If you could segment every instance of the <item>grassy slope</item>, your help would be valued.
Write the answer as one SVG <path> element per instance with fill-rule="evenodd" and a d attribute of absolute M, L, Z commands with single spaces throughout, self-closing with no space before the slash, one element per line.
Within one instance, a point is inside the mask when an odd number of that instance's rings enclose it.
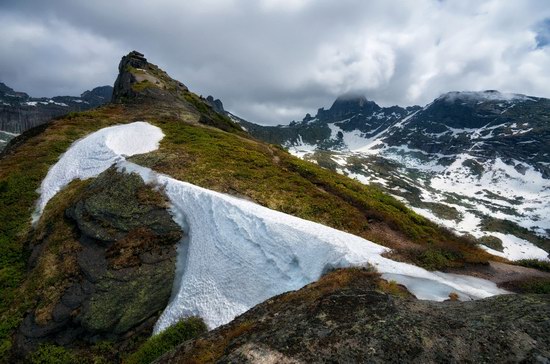
<path fill-rule="evenodd" d="M 26 237 L 30 230 L 30 216 L 38 195 L 36 191 L 49 168 L 74 141 L 94 131 L 110 125 L 145 119 L 162 128 L 166 135 L 159 150 L 148 155 L 134 158 L 137 162 L 182 180 L 215 190 L 247 197 L 265 206 L 341 229 L 387 245 L 389 241 L 369 227 L 369 222 L 380 225 L 419 246 L 420 250 L 402 252 L 399 257 L 430 268 L 441 268 L 466 262 L 482 262 L 490 257 L 467 241 L 462 240 L 443 230 L 408 209 L 401 203 L 378 190 L 295 158 L 282 150 L 250 139 L 233 130 L 229 133 L 210 127 L 199 125 L 201 100 L 190 93 L 189 108 L 175 111 L 167 107 L 147 105 L 129 107 L 109 106 L 92 111 L 69 115 L 50 124 L 43 133 L 33 137 L 0 160 L 0 292 L 0 357 L 10 349 L 10 333 L 19 323 L 28 302 L 20 299 L 27 296 L 22 291 L 28 254 L 25 247 Z"/>

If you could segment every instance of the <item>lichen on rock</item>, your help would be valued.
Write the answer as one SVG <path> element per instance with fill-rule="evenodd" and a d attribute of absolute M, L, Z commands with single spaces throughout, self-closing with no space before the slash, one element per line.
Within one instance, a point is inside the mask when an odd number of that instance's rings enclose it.
<path fill-rule="evenodd" d="M 60 221 L 73 227 L 73 235 L 66 237 L 66 242 L 60 242 L 53 232 L 43 228 L 30 243 L 36 247 L 36 269 L 42 269 L 46 264 L 40 264 L 49 249 L 63 250 L 63 244 L 78 244 L 65 256 L 76 264 L 73 270 L 56 272 L 56 280 L 44 284 L 37 292 L 36 306 L 26 317 L 18 331 L 16 340 L 19 354 L 24 355 L 33 350 L 41 343 L 48 342 L 66 346 L 108 339 L 117 343 L 144 332 L 149 332 L 169 300 L 175 275 L 176 244 L 185 236 L 168 211 L 168 202 L 163 192 L 146 185 L 138 175 L 118 172 L 115 167 L 111 167 L 71 196 L 70 205 L 62 210 L 49 205 L 45 213 L 49 220 Z M 58 291 L 45 305 L 46 291 Z M 44 311 L 44 307 L 50 307 L 49 314 L 43 314 L 42 320 L 37 320 L 38 313 Z M 63 190 L 52 202 L 58 201 L 65 196 Z"/>

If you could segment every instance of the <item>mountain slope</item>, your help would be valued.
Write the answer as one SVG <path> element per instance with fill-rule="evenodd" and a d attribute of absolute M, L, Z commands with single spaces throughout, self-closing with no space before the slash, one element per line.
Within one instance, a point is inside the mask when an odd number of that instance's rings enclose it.
<path fill-rule="evenodd" d="M 229 118 L 216 112 L 207 99 L 201 99 L 135 51 L 121 60 L 112 104 L 90 111 L 68 115 L 45 125 L 40 133 L 24 133 L 21 141 L 0 158 L 0 251 L 0 331 L 2 360 L 18 361 L 36 349 L 40 352 L 65 350 L 78 355 L 81 362 L 93 362 L 98 356 L 110 362 L 120 361 L 146 339 L 169 299 L 167 289 L 178 283 L 179 275 L 173 260 L 176 246 L 193 231 L 174 225 L 173 205 L 169 204 L 170 190 L 156 187 L 131 174 L 122 173 L 116 168 L 108 168 L 110 163 L 126 160 L 138 169 L 151 168 L 153 176 L 162 173 L 174 180 L 208 189 L 210 194 L 219 193 L 250 200 L 262 206 L 335 228 L 393 249 L 390 257 L 432 269 L 456 268 L 459 272 L 466 264 L 481 265 L 494 258 L 467 239 L 458 237 L 423 218 L 377 188 L 365 185 L 293 157 L 280 148 L 254 140 Z M 126 132 L 117 133 L 115 139 L 109 132 L 102 143 L 109 148 L 82 149 L 76 154 L 83 163 L 88 159 L 105 164 L 106 170 L 86 175 L 79 172 L 95 169 L 96 164 L 64 164 L 62 159 L 72 155 L 78 139 L 104 136 L 108 127 L 121 128 L 118 124 L 134 125 L 139 121 L 147 121 L 146 130 L 161 130 L 164 136 L 154 151 L 159 134 L 154 138 L 147 132 L 137 133 L 155 145 L 142 149 L 127 148 L 137 137 L 125 140 Z M 39 195 L 37 188 L 49 185 L 48 173 L 66 176 L 68 171 L 75 177 L 97 177 L 83 181 L 74 181 L 50 199 L 43 199 L 38 211 L 42 213 L 35 226 L 30 223 Z M 105 356 L 97 347 L 105 341 L 112 350 Z M 323 269 L 318 268 L 309 280 L 316 279 Z M 53 167 L 58 162 L 69 169 Z M 226 221 L 220 218 L 209 224 Z"/>
<path fill-rule="evenodd" d="M 50 98 L 34 98 L 22 92 L 17 92 L 0 82 L 0 152 L 12 138 L 25 131 L 44 123 L 53 118 L 72 112 L 83 111 L 103 105 L 109 102 L 111 98 L 113 88 L 110 86 L 102 86 L 83 92 L 80 97 L 64 96 L 58 96 Z"/>
<path fill-rule="evenodd" d="M 550 150 L 546 141 L 550 134 L 550 100 L 515 94 L 503 94 L 497 91 L 479 92 L 452 92 L 441 96 L 423 108 L 382 108 L 360 97 L 352 99 L 337 99 L 328 111 L 321 109 L 314 118 L 307 116 L 301 123 L 292 123 L 288 126 L 266 127 L 240 122 L 253 136 L 285 146 L 294 154 L 364 182 L 375 184 L 404 201 L 419 213 L 443 225 L 462 233 L 473 234 L 492 253 L 511 259 L 534 258 L 545 259 L 550 251 L 550 201 Z"/>

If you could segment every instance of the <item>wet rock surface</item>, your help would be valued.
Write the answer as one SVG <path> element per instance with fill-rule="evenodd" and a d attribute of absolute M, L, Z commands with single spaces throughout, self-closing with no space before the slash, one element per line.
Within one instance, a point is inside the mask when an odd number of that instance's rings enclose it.
<path fill-rule="evenodd" d="M 205 356 L 212 358 L 219 363 L 257 363 L 261 362 L 300 363 L 417 362 L 548 362 L 550 355 L 550 295 L 507 295 L 469 302 L 440 302 L 420 301 L 410 297 L 386 293 L 377 288 L 373 274 L 356 272 L 347 281 L 342 279 L 342 271 L 337 271 L 300 290 L 284 294 L 264 302 L 231 322 L 194 341 L 184 343 L 175 350 L 160 359 L 156 363 L 187 363 Z"/>
<path fill-rule="evenodd" d="M 175 274 L 176 244 L 184 235 L 167 210 L 167 201 L 162 193 L 145 185 L 139 176 L 119 173 L 112 167 L 90 183 L 74 204 L 65 210 L 65 217 L 75 226 L 80 246 L 75 257 L 78 273 L 69 285 L 65 287 L 46 322 L 37 320 L 37 311 L 31 311 L 25 318 L 17 333 L 16 341 L 18 350 L 21 355 L 31 351 L 43 342 L 51 342 L 65 346 L 82 342 L 97 342 L 103 340 L 121 341 L 143 332 L 149 332 L 169 300 Z"/>

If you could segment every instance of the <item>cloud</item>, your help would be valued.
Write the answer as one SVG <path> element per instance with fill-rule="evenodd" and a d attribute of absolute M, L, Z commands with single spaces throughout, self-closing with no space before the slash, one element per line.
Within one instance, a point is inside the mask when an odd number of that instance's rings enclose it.
<path fill-rule="evenodd" d="M 550 48 L 548 44 L 550 5 L 547 0 L 444 0 L 393 0 L 333 0 L 207 0 L 188 2 L 161 0 L 154 2 L 143 0 L 77 2 L 66 0 L 42 2 L 20 0 L 0 5 L 0 31 L 4 38 L 0 46 L 0 80 L 20 90 L 38 95 L 75 94 L 99 84 L 113 83 L 119 58 L 132 49 L 143 51 L 150 61 L 157 64 L 198 93 L 222 98 L 226 108 L 249 120 L 270 124 L 287 123 L 293 119 L 301 119 L 306 112 L 314 113 L 318 107 L 329 106 L 339 94 L 350 92 L 361 93 L 383 105 L 425 104 L 445 91 L 494 89 L 550 97 Z"/>
<path fill-rule="evenodd" d="M 0 81 L 36 96 L 50 96 L 64 94 L 78 95 L 86 89 L 103 84 L 112 84 L 117 72 L 113 66 L 123 49 L 111 40 L 97 36 L 85 30 L 80 29 L 60 20 L 38 21 L 32 21 L 16 16 L 9 16 L 0 13 L 0 31 L 2 38 L 0 45 Z"/>
<path fill-rule="evenodd" d="M 538 48 L 542 48 L 548 46 L 550 43 L 550 19 L 544 19 L 543 21 L 538 24 L 535 30 L 536 32 L 536 38 L 537 46 Z"/>

